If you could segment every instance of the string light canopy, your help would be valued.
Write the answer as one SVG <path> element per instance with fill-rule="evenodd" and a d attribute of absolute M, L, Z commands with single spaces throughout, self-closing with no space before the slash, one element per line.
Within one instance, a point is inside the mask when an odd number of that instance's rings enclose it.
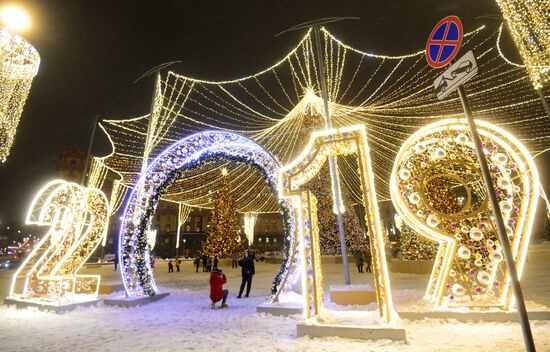
<path fill-rule="evenodd" d="M 550 5 L 547 1 L 527 0 L 497 0 L 514 41 L 524 61 L 527 70 L 535 89 L 541 88 L 550 81 Z"/>
<path fill-rule="evenodd" d="M 0 28 L 0 162 L 5 162 L 9 154 L 15 138 L 16 131 L 24 105 L 31 87 L 32 81 L 38 71 L 40 60 L 39 55 L 35 48 L 21 37 L 6 30 Z"/>
<path fill-rule="evenodd" d="M 233 80 L 207 81 L 169 72 L 161 78 L 152 114 L 124 120 L 103 120 L 101 127 L 111 141 L 113 153 L 94 160 L 91 179 L 101 183 L 106 169 L 115 172 L 119 178 L 115 202 L 134 185 L 140 173 L 145 153 L 151 161 L 171 144 L 192 133 L 209 129 L 239 133 L 256 141 L 285 164 L 296 158 L 307 142 L 304 136 L 322 126 L 324 115 L 323 102 L 320 96 L 319 70 L 317 66 L 311 33 L 307 32 L 294 49 L 273 65 L 255 74 Z M 400 146 L 419 127 L 441 119 L 462 117 L 462 110 L 458 96 L 452 95 L 444 101 L 437 100 L 431 84 L 440 72 L 429 67 L 425 62 L 422 51 L 396 56 L 369 53 L 348 46 L 326 30 L 322 28 L 321 48 L 326 75 L 331 123 L 334 128 L 364 124 L 369 138 L 378 200 L 389 200 L 389 183 L 392 167 Z M 545 113 L 524 69 L 509 62 L 498 49 L 499 31 L 480 27 L 464 35 L 463 50 L 473 50 L 480 68 L 478 76 L 466 85 L 474 110 L 475 116 L 509 130 L 536 156 L 548 149 L 550 130 Z M 204 208 L 212 208 L 210 192 L 219 186 L 221 168 L 226 167 L 232 176 L 231 186 L 237 193 L 236 206 L 239 212 L 280 212 L 276 199 L 266 187 L 260 173 L 254 173 L 249 166 L 232 161 L 217 160 L 206 163 L 198 169 L 189 170 L 164 193 L 163 199 Z M 339 173 L 343 186 L 347 188 L 354 203 L 361 203 L 360 179 L 357 175 L 357 159 L 354 155 L 338 156 Z M 148 151 L 143 150 L 149 133 Z"/>

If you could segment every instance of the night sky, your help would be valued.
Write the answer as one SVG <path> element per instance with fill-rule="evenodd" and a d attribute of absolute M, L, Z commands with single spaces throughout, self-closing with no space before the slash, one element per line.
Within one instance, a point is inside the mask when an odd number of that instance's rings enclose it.
<path fill-rule="evenodd" d="M 276 62 L 295 46 L 305 31 L 274 37 L 280 31 L 307 20 L 332 16 L 358 16 L 361 20 L 327 25 L 328 29 L 347 44 L 366 51 L 392 55 L 421 50 L 433 26 L 439 19 L 451 14 L 460 16 L 467 32 L 484 23 L 495 27 L 500 22 L 475 17 L 500 13 L 494 0 L 429 1 L 425 0 L 315 1 L 219 1 L 210 0 L 191 1 L 159 0 L 155 1 L 79 0 L 39 0 L 33 1 L 11 2 L 27 9 L 32 17 L 33 28 L 21 35 L 36 47 L 41 57 L 41 65 L 25 107 L 11 154 L 7 162 L 0 166 L 0 219 L 2 223 L 21 222 L 34 193 L 46 182 L 54 177 L 59 151 L 65 147 L 87 149 L 91 123 L 97 114 L 101 118 L 122 119 L 148 113 L 152 88 L 152 76 L 133 85 L 133 81 L 145 71 L 161 63 L 172 60 L 182 60 L 172 70 L 194 77 L 210 80 L 231 79 L 251 74 Z M 110 147 L 99 129 L 92 154 L 104 155 L 110 152 Z"/>

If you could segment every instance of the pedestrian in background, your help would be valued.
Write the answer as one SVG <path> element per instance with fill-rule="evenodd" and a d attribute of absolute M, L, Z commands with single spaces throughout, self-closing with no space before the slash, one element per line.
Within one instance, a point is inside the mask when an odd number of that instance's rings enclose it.
<path fill-rule="evenodd" d="M 168 270 L 169 274 L 170 272 L 174 272 L 172 261 L 173 260 L 169 260 L 168 265 Z"/>
<path fill-rule="evenodd" d="M 116 273 L 117 269 L 119 263 L 119 260 L 118 251 L 115 252 L 114 265 L 114 270 Z"/>
<path fill-rule="evenodd" d="M 357 250 L 353 252 L 354 259 L 359 273 L 363 273 L 363 258 L 361 252 L 358 250 Z"/>
<path fill-rule="evenodd" d="M 246 283 L 246 293 L 245 297 L 249 297 L 249 295 L 251 288 L 252 278 L 255 273 L 255 269 L 254 260 L 252 256 L 250 255 L 248 251 L 244 251 L 244 256 L 238 263 L 242 268 L 242 280 L 239 292 L 237 298 L 241 298 Z"/>
<path fill-rule="evenodd" d="M 218 265 L 219 261 L 217 256 L 215 256 L 214 259 L 213 264 L 213 268 L 214 270 L 218 269 Z"/>
<path fill-rule="evenodd" d="M 365 252 L 366 269 L 365 271 L 369 273 L 373 272 L 372 271 L 371 266 L 372 261 L 372 257 L 371 253 L 369 249 L 368 248 Z"/>
<path fill-rule="evenodd" d="M 196 272 L 198 272 L 201 260 L 200 256 L 201 255 L 197 254 L 194 260 L 194 264 L 196 268 Z"/>

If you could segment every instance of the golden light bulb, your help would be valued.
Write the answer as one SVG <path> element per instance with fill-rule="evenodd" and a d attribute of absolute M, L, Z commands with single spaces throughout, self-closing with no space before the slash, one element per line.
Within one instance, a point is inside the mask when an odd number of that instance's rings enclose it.
<path fill-rule="evenodd" d="M 224 167 L 224 168 L 221 169 L 221 172 L 222 176 L 227 176 L 228 174 L 228 169 Z"/>
<path fill-rule="evenodd" d="M 0 12 L 0 16 L 2 24 L 6 29 L 17 31 L 23 31 L 29 28 L 31 23 L 29 15 L 22 9 L 18 7 L 14 6 L 9 6 L 4 8 Z"/>

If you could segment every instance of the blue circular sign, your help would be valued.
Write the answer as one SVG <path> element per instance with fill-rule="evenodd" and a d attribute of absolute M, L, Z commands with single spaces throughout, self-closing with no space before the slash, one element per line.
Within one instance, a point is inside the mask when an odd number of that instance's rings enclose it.
<path fill-rule="evenodd" d="M 440 21 L 433 29 L 428 39 L 426 46 L 426 58 L 429 65 L 435 68 L 439 68 L 446 65 L 455 57 L 459 50 L 462 42 L 463 30 L 462 24 L 459 18 L 455 16 L 448 16 Z"/>

